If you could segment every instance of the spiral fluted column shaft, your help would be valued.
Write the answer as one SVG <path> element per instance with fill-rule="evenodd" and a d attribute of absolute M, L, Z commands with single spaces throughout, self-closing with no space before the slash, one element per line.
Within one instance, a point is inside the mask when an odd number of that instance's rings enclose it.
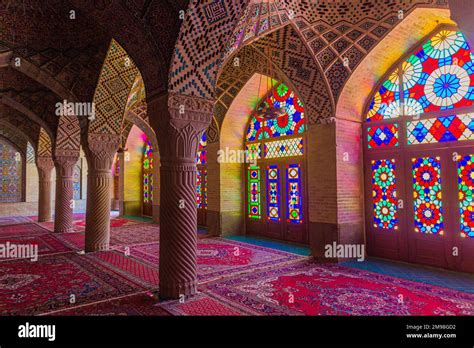
<path fill-rule="evenodd" d="M 73 232 L 73 174 L 74 166 L 78 159 L 79 158 L 55 158 L 56 172 L 56 188 L 55 211 L 55 220 L 54 231 L 58 233 L 69 232 Z"/>
<path fill-rule="evenodd" d="M 92 169 L 89 171 L 88 184 L 88 207 L 86 217 L 86 243 L 85 248 L 86 252 L 90 252 L 102 250 L 108 250 L 110 238 L 110 210 L 111 206 L 110 193 L 112 181 L 110 170 L 106 171 Z"/>
<path fill-rule="evenodd" d="M 159 265 L 160 299 L 175 299 L 183 295 L 187 296 L 196 293 L 197 266 L 196 268 L 197 238 L 196 175 L 196 163 L 162 163 L 161 170 L 160 246 L 160 261 Z"/>
<path fill-rule="evenodd" d="M 37 158 L 37 164 L 39 179 L 39 185 L 38 208 L 38 222 L 46 222 L 52 220 L 52 196 L 51 192 L 52 186 L 52 182 L 51 178 L 52 174 L 52 169 L 54 168 L 54 164 L 51 158 Z"/>

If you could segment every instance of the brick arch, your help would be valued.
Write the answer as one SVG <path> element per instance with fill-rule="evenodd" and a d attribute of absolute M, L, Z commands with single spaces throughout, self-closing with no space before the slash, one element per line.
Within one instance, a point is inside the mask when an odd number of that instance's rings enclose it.
<path fill-rule="evenodd" d="M 225 47 L 232 35 L 235 25 L 240 18 L 249 0 L 226 1 L 222 0 L 215 1 L 211 0 L 200 1 L 192 0 L 188 7 L 184 21 L 181 27 L 175 48 L 169 75 L 169 85 L 168 90 L 177 94 L 192 96 L 208 99 L 214 99 L 216 81 L 220 63 L 224 53 Z"/>
<path fill-rule="evenodd" d="M 397 63 L 406 52 L 442 24 L 452 25 L 454 23 L 450 19 L 450 12 L 446 9 L 422 8 L 415 9 L 373 49 L 359 65 L 349 79 L 341 93 L 337 106 L 336 113 L 336 118 L 350 121 L 361 122 L 365 114 L 364 109 L 374 90 L 382 76 L 387 73 L 390 67 Z"/>
<path fill-rule="evenodd" d="M 4 127 L 3 126 L 0 130 L 0 138 L 1 138 L 22 154 L 23 159 L 26 159 L 26 154 L 27 150 L 28 140 L 27 138 L 22 136 L 17 133 L 12 129 Z"/>
<path fill-rule="evenodd" d="M 33 134 L 35 133 L 30 133 L 26 132 L 20 128 L 10 123 L 5 119 L 0 119 L 0 131 L 5 132 L 12 139 L 21 139 L 21 141 L 14 141 L 17 143 L 25 144 L 25 147 L 28 142 L 33 145 L 38 143 L 37 142 L 38 137 Z M 26 146 L 25 148 L 25 154 L 26 152 Z M 36 154 L 36 149 L 34 149 L 34 150 Z"/>
<path fill-rule="evenodd" d="M 48 133 L 43 129 L 45 128 L 41 128 L 40 130 L 37 147 L 37 156 L 40 157 L 46 157 L 51 158 L 53 153 L 52 142 L 51 138 Z"/>
<path fill-rule="evenodd" d="M 120 135 L 122 130 L 122 125 L 129 95 L 135 79 L 138 73 L 138 69 L 133 61 L 128 55 L 126 51 L 116 41 L 112 39 L 99 78 L 93 100 L 96 114 L 94 120 L 88 123 L 88 134 L 105 134 Z"/>

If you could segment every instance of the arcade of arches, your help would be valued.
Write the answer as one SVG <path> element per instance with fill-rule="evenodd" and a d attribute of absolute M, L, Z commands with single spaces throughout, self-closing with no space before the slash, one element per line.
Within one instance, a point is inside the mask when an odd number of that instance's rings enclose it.
<path fill-rule="evenodd" d="M 368 2 L 267 0 L 167 1 L 89 3 L 71 0 L 43 6 L 34 0 L 0 5 L 2 28 L 0 35 L 0 315 L 12 314 L 249 315 L 357 315 L 474 315 L 474 298 L 461 284 L 473 285 L 474 261 L 474 54 L 474 16 L 462 10 L 467 0 Z M 35 246 L 39 255 L 35 261 L 5 251 L 6 243 Z M 78 297 L 74 305 L 63 299 L 73 293 Z M 409 300 L 394 306 L 400 292 Z M 354 299 L 344 300 L 352 292 Z"/>

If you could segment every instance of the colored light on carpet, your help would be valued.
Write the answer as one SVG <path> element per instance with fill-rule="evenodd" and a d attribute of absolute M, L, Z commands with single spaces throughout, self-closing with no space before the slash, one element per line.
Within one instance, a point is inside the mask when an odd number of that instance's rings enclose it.
<path fill-rule="evenodd" d="M 0 226 L 12 225 L 16 224 L 25 223 L 30 223 L 34 221 L 32 218 L 28 217 L 21 216 L 17 216 L 15 217 L 0 217 Z"/>
<path fill-rule="evenodd" d="M 255 245 L 271 249 L 274 249 L 283 251 L 304 256 L 311 256 L 311 251 L 309 247 L 307 247 L 296 245 L 286 242 L 280 242 L 265 238 L 261 237 L 249 236 L 244 236 L 237 235 L 225 237 L 226 240 L 230 240 L 242 242 L 249 244 Z"/>
<path fill-rule="evenodd" d="M 0 268 L 0 315 L 33 315 L 61 309 L 76 305 L 84 304 L 130 294 L 144 289 L 109 270 L 86 256 L 71 253 L 67 254 L 41 257 L 32 268 L 32 263 L 22 260 L 4 262 Z M 71 295 L 75 295 L 75 304 L 70 304 Z"/>
<path fill-rule="evenodd" d="M 55 236 L 65 244 L 75 250 L 83 250 L 85 245 L 85 233 L 83 232 L 76 232 L 72 233 L 64 233 L 58 234 Z"/>
<path fill-rule="evenodd" d="M 425 284 L 408 281 L 383 275 L 330 264 L 319 264 L 312 262 L 303 262 L 260 272 L 255 272 L 210 283 L 202 287 L 203 291 L 209 292 L 218 300 L 256 315 L 433 315 L 474 315 L 474 295 Z"/>
<path fill-rule="evenodd" d="M 229 274 L 236 274 L 273 266 L 277 264 L 281 264 L 298 261 L 304 259 L 304 257 L 277 250 L 270 249 L 235 241 L 230 241 L 217 238 L 198 239 L 197 246 L 197 264 L 198 280 L 201 282 L 217 279 Z M 151 243 L 129 247 L 131 257 L 157 268 L 159 263 L 159 243 Z"/>
<path fill-rule="evenodd" d="M 110 227 L 113 228 L 121 227 L 126 226 L 138 224 L 142 223 L 142 222 L 134 220 L 127 219 L 125 218 L 116 217 L 110 219 Z M 74 225 L 77 226 L 83 226 L 87 225 L 85 219 L 81 219 L 83 220 L 74 221 Z"/>

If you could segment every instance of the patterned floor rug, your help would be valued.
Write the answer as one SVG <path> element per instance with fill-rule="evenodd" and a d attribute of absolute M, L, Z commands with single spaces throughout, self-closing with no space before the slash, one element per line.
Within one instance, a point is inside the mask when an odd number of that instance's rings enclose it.
<path fill-rule="evenodd" d="M 158 305 L 158 301 L 150 294 L 144 293 L 103 301 L 66 310 L 58 311 L 46 315 L 63 316 L 170 316 L 170 313 L 165 310 Z"/>
<path fill-rule="evenodd" d="M 111 228 L 115 228 L 139 224 L 143 224 L 143 222 L 135 220 L 128 219 L 120 217 L 114 217 L 110 219 L 110 224 Z M 79 227 L 85 228 L 86 224 L 85 217 L 81 219 L 73 222 L 74 226 Z"/>
<path fill-rule="evenodd" d="M 205 285 L 200 289 L 215 299 L 239 310 L 254 315 L 373 315 L 377 316 L 394 315 L 404 316 L 409 315 L 474 315 L 474 295 L 453 290 L 396 278 L 379 274 L 331 264 L 322 264 L 307 261 L 261 272 L 254 272 Z"/>
<path fill-rule="evenodd" d="M 18 237 L 29 236 L 42 235 L 48 233 L 49 231 L 34 223 L 22 223 L 20 224 L 8 225 L 0 226 L 0 238 L 7 237 Z"/>
<path fill-rule="evenodd" d="M 117 251 L 106 251 L 104 252 L 96 252 L 89 255 L 90 258 L 101 264 L 116 273 L 136 283 L 145 288 L 156 290 L 158 288 L 159 278 L 158 267 L 141 262 L 131 257 L 127 257 L 124 253 Z"/>
<path fill-rule="evenodd" d="M 55 235 L 57 239 L 61 240 L 64 244 L 73 249 L 77 251 L 82 250 L 84 250 L 85 242 L 85 233 L 83 232 L 74 232 L 72 233 L 59 233 Z"/>
<path fill-rule="evenodd" d="M 203 293 L 201 293 L 189 298 L 184 299 L 184 301 L 168 301 L 159 305 L 162 308 L 173 315 L 186 316 L 237 316 L 246 315 L 243 312 L 229 306 L 210 297 Z"/>
<path fill-rule="evenodd" d="M 31 262 L 23 260 L 10 261 L 2 263 L 0 270 L 0 315 L 35 315 L 70 307 L 99 301 L 143 291 L 144 289 L 91 260 L 88 256 L 71 253 L 65 254 L 41 257 L 33 266 Z M 75 301 L 71 304 L 71 295 L 75 295 Z"/>
<path fill-rule="evenodd" d="M 12 225 L 16 224 L 25 223 L 30 223 L 34 221 L 28 217 L 24 216 L 16 216 L 14 217 L 0 217 L 0 226 Z"/>
<path fill-rule="evenodd" d="M 155 242 L 159 242 L 159 233 L 160 229 L 158 224 L 141 223 L 135 221 L 134 224 L 127 225 L 120 227 L 113 228 L 111 231 L 111 239 L 110 241 L 111 245 L 130 246 L 136 244 L 148 243 Z"/>
<path fill-rule="evenodd" d="M 279 264 L 294 262 L 305 259 L 305 257 L 277 250 L 269 249 L 244 243 L 226 240 L 219 238 L 210 238 L 206 239 L 199 239 L 197 243 L 198 249 L 197 253 L 198 273 L 198 278 L 199 282 L 204 282 L 214 280 L 230 274 L 237 274 L 261 269 Z M 154 269 L 158 269 L 159 259 L 159 243 L 148 243 L 139 245 L 129 246 L 130 257 L 139 261 L 147 264 Z"/>
<path fill-rule="evenodd" d="M 0 245 L 5 246 L 9 244 L 10 246 L 15 245 L 25 246 L 37 248 L 38 256 L 42 256 L 52 254 L 63 253 L 72 251 L 72 249 L 67 246 L 62 242 L 53 236 L 49 234 L 45 234 L 41 235 L 20 237 L 0 237 Z M 0 260 L 0 262 L 4 262 L 13 258 L 5 258 Z"/>

